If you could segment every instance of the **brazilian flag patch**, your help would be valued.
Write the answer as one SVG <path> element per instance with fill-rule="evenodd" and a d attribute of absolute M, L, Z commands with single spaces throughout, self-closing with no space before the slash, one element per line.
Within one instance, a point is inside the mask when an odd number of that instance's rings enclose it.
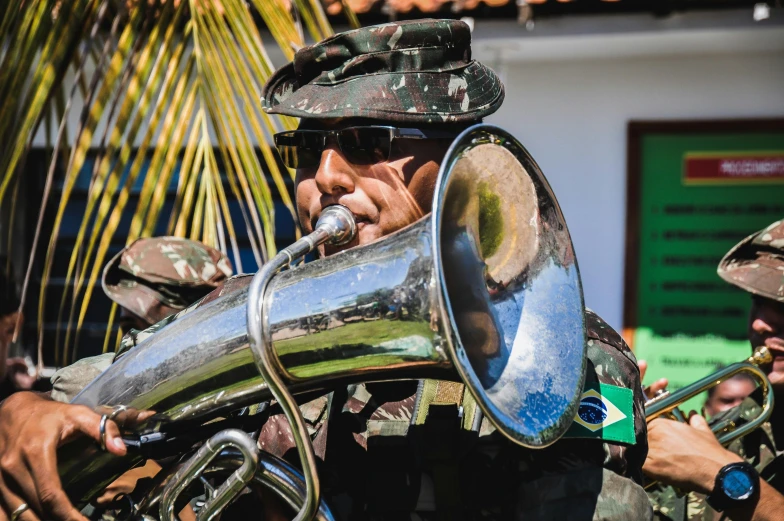
<path fill-rule="evenodd" d="M 631 389 L 597 382 L 587 383 L 580 398 L 580 402 L 573 422 L 563 438 L 589 438 L 634 445 L 636 441 L 634 429 L 633 394 Z"/>

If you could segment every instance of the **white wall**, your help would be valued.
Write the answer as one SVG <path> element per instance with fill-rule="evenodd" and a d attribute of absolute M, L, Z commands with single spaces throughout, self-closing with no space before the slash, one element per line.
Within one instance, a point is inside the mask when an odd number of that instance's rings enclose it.
<path fill-rule="evenodd" d="M 475 56 L 499 70 L 506 87 L 506 101 L 499 112 L 487 119 L 517 136 L 541 166 L 552 185 L 565 214 L 574 241 L 584 283 L 586 303 L 617 329 L 622 326 L 626 177 L 626 127 L 629 120 L 726 118 L 784 116 L 784 27 L 742 29 L 673 31 L 588 36 L 475 38 Z"/>

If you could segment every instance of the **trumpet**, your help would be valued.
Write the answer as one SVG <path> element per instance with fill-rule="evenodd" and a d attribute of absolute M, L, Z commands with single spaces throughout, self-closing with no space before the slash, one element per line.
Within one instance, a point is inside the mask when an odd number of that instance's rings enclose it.
<path fill-rule="evenodd" d="M 661 391 L 645 403 L 646 423 L 658 417 L 663 417 L 683 422 L 688 421 L 678 406 L 693 397 L 714 387 L 740 373 L 745 373 L 757 380 L 762 391 L 762 404 L 760 414 L 755 418 L 739 426 L 732 418 L 721 420 L 710 426 L 721 445 L 726 446 L 756 429 L 768 420 L 773 412 L 774 398 L 768 378 L 759 367 L 772 363 L 772 356 L 766 346 L 759 346 L 747 360 L 730 365 L 674 392 Z"/>

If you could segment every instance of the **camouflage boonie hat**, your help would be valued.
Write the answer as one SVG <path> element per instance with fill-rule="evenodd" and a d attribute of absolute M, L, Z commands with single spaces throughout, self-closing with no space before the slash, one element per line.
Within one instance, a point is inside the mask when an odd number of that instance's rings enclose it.
<path fill-rule="evenodd" d="M 728 282 L 756 295 L 784 303 L 784 220 L 779 220 L 744 239 L 729 251 L 721 261 L 717 270 L 719 276 Z"/>
<path fill-rule="evenodd" d="M 104 269 L 102 283 L 105 293 L 115 302 L 151 324 L 156 323 L 168 316 L 183 309 L 210 292 L 233 274 L 230 261 L 220 252 L 199 242 L 176 237 L 139 238 L 115 256 Z"/>
<path fill-rule="evenodd" d="M 471 36 L 469 26 L 462 21 L 425 19 L 391 23 L 357 29 L 335 35 L 319 43 L 299 50 L 291 63 L 278 70 L 267 82 L 262 91 L 263 105 L 266 112 L 304 118 L 368 118 L 396 122 L 431 123 L 476 121 L 496 111 L 504 99 L 504 90 L 501 81 L 492 70 L 471 58 Z"/>

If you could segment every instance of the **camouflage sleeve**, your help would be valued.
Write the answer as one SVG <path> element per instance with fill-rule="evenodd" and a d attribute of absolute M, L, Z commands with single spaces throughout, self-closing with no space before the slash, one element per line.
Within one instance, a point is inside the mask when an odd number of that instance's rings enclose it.
<path fill-rule="evenodd" d="M 525 513 L 515 518 L 528 520 L 563 519 L 641 520 L 652 519 L 651 506 L 642 485 L 642 466 L 647 455 L 647 426 L 644 413 L 644 401 L 636 358 L 621 337 L 594 312 L 586 310 L 587 362 L 586 383 L 597 382 L 631 389 L 633 393 L 635 444 L 613 443 L 596 439 L 562 439 L 550 447 L 537 451 L 528 451 L 527 462 L 528 469 L 520 480 L 517 512 Z M 583 511 L 583 517 L 573 517 Z"/>
<path fill-rule="evenodd" d="M 116 352 L 108 353 L 80 360 L 71 365 L 58 370 L 50 379 L 53 387 L 51 395 L 52 399 L 63 402 L 70 402 L 82 389 L 111 365 L 115 361 L 121 357 L 129 350 L 173 321 L 192 308 L 189 307 L 179 313 L 170 316 L 142 331 L 132 329 L 121 339 L 119 348 Z"/>
<path fill-rule="evenodd" d="M 651 520 L 651 506 L 640 484 L 642 464 L 647 453 L 647 435 L 639 373 L 634 356 L 618 334 L 597 316 L 590 312 L 585 316 L 588 327 L 588 379 L 633 390 L 635 444 L 608 443 L 598 439 L 562 439 L 546 449 L 530 450 L 508 441 L 484 422 L 480 433 L 464 432 L 466 444 L 459 468 L 462 505 L 478 519 L 499 520 L 603 519 L 610 521 Z M 352 386 L 345 392 L 335 392 L 336 405 L 332 408 L 324 397 L 301 406 L 318 452 L 324 449 L 318 441 L 326 438 L 325 420 L 330 411 L 337 414 L 334 425 L 329 425 L 331 450 L 341 455 L 340 463 L 326 474 L 341 477 L 331 488 L 325 484 L 325 496 L 356 497 L 358 512 L 371 508 L 390 509 L 390 504 L 362 495 L 377 489 L 384 497 L 393 496 L 399 499 L 396 509 L 421 513 L 421 506 L 436 502 L 432 488 L 422 484 L 430 479 L 422 461 L 437 447 L 443 449 L 445 440 L 439 437 L 435 447 L 429 444 L 425 426 L 414 425 L 415 395 L 411 382 L 384 383 Z M 263 428 L 260 443 L 263 449 L 282 456 L 294 447 L 286 420 L 280 416 L 272 416 Z"/>
<path fill-rule="evenodd" d="M 586 310 L 587 348 L 588 364 L 586 378 L 587 382 L 595 381 L 631 389 L 633 394 L 634 427 L 636 443 L 632 446 L 614 443 L 604 443 L 605 458 L 605 467 L 623 476 L 629 477 L 638 483 L 642 483 L 642 468 L 648 453 L 647 434 L 647 423 L 645 419 L 644 400 L 637 359 L 619 334 L 591 310 Z"/>
<path fill-rule="evenodd" d="M 51 394 L 52 399 L 61 402 L 70 402 L 82 389 L 111 365 L 115 357 L 115 353 L 112 352 L 92 357 L 85 358 L 78 361 L 57 371 L 51 378 L 51 382 L 53 387 Z"/>
<path fill-rule="evenodd" d="M 258 440 L 259 448 L 278 457 L 285 457 L 290 451 L 296 447 L 290 426 L 284 415 L 280 414 L 271 415 L 262 428 Z M 326 448 L 326 424 L 328 408 L 331 401 L 331 393 L 317 398 L 301 405 L 300 409 L 305 420 L 307 428 L 313 442 L 315 453 L 319 458 L 324 459 Z"/>
<path fill-rule="evenodd" d="M 526 521 L 545 521 L 559 519 L 577 519 L 611 521 L 644 521 L 652 519 L 651 507 L 644 491 L 638 484 L 605 468 L 593 466 L 570 472 L 546 476 L 530 482 L 523 483 L 519 488 L 515 520 Z"/>
<path fill-rule="evenodd" d="M 687 505 L 689 498 L 672 487 L 657 483 L 650 486 L 646 491 L 653 509 L 654 517 L 654 521 L 686 521 Z"/>

